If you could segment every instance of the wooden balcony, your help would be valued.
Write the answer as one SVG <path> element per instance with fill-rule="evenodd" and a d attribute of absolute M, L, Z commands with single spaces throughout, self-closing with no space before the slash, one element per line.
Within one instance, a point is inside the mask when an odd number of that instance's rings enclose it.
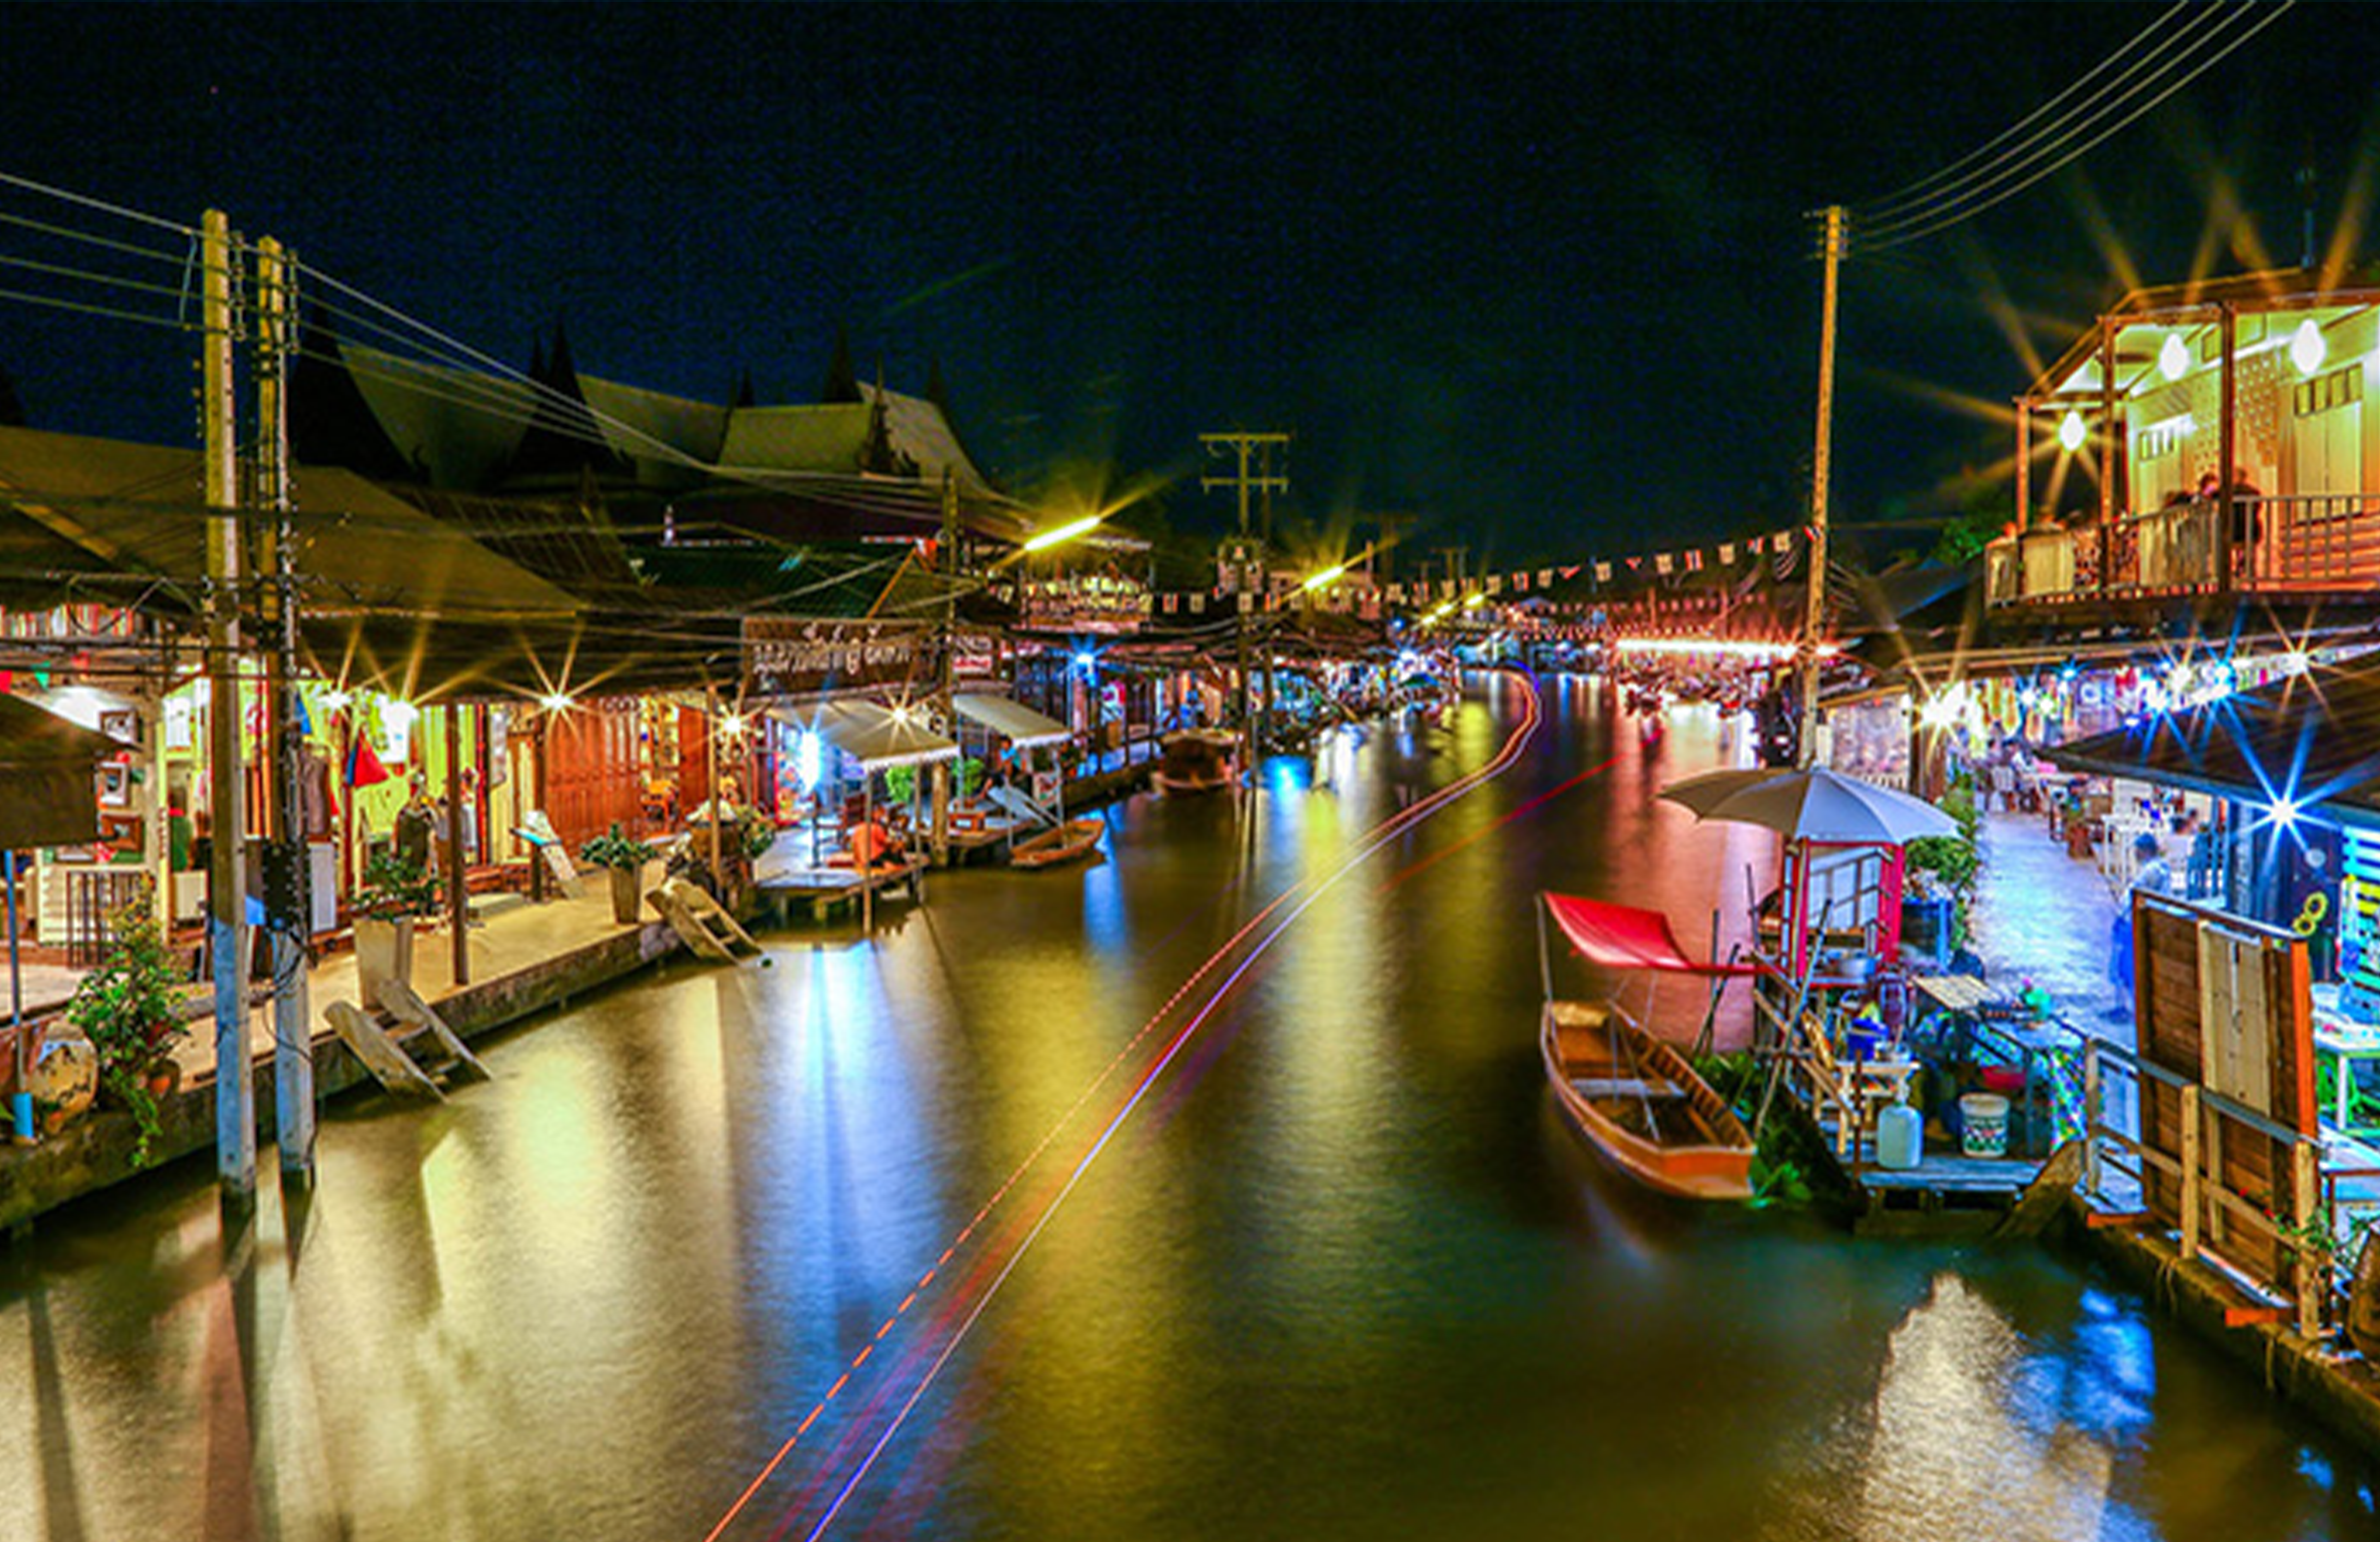
<path fill-rule="evenodd" d="M 1986 601 L 1996 612 L 2014 607 L 2087 607 L 2095 610 L 2128 602 L 2265 596 L 2296 600 L 2339 599 L 2380 606 L 2380 493 L 2243 497 L 2230 520 L 2236 535 L 2228 575 L 2223 569 L 2225 505 L 2221 500 L 2193 500 L 2120 517 L 2110 526 L 2032 530 L 1993 542 L 1985 553 Z"/>

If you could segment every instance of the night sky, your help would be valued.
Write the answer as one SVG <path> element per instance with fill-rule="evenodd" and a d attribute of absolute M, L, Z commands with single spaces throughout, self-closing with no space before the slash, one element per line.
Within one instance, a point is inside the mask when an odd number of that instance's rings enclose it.
<path fill-rule="evenodd" d="M 1200 431 L 1287 429 L 1294 506 L 1316 523 L 1387 510 L 1421 515 L 1420 545 L 1460 540 L 1498 563 L 1652 550 L 1791 523 L 1806 500 L 1820 309 L 1813 208 L 1876 203 L 1986 142 L 2135 37 L 2164 5 L 953 6 L 7 6 L 0 65 L 0 170 L 180 222 L 212 204 L 346 284 L 516 366 L 561 317 L 582 370 L 716 401 L 748 370 L 762 401 L 815 400 L 840 325 L 865 375 L 918 392 L 938 365 L 957 426 L 986 469 L 1020 492 L 1086 467 L 1196 477 Z M 2008 431 L 1985 419 L 2125 286 L 2297 261 L 2307 164 L 2321 241 L 2370 190 L 2380 6 L 2300 4 L 2213 72 L 2064 172 L 1961 226 L 1845 270 L 1835 507 L 1852 523 L 1938 514 L 1949 476 L 2008 454 Z M 0 299 L 0 358 L 36 428 L 192 443 L 188 338 L 156 328 Z M 88 264 L 174 285 L 176 270 L 0 225 L 0 258 Z M 173 236 L 0 188 L 0 212 L 164 248 Z M 7 266 L 0 288 L 171 315 L 172 296 L 97 292 L 60 275 Z M 1187 481 L 1168 496 L 1175 524 L 1220 528 L 1226 504 Z"/>

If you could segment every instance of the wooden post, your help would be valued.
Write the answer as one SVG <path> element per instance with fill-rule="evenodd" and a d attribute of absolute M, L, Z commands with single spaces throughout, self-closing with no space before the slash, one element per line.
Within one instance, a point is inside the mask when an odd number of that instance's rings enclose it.
<path fill-rule="evenodd" d="M 2180 1158 L 2181 1169 L 2180 1231 L 2180 1257 L 2186 1261 L 2196 1258 L 2200 1245 L 2203 1200 L 2201 1191 L 2201 1088 L 2193 1084 L 2180 1088 Z"/>
<path fill-rule="evenodd" d="M 2326 1253 L 2299 1252 L 2297 1290 L 2299 1332 L 2309 1341 L 2320 1338 L 2327 1296 L 2334 1286 Z M 2324 1215 L 2319 1204 L 2318 1142 L 2302 1136 L 2293 1143 L 2294 1221 L 2301 1240 L 2310 1239 L 2313 1227 L 2336 1222 Z M 2349 1068 L 2342 1063 L 2338 1074 L 2345 1075 Z"/>
<path fill-rule="evenodd" d="M 448 911 L 452 935 L 452 983 L 458 987 L 469 983 L 468 882 L 464 864 L 460 722 L 463 707 L 451 701 L 442 708 L 445 719 L 446 863 L 448 880 Z"/>
<path fill-rule="evenodd" d="M 2082 1184 L 2085 1193 L 2098 1196 L 2102 1179 L 2099 1138 L 2103 1123 L 2101 1065 L 2097 1038 L 2085 1037 L 2084 1044 L 2083 1084 L 2083 1162 Z"/>
<path fill-rule="evenodd" d="M 710 793 L 710 865 L 713 894 L 725 903 L 721 842 L 725 803 L 719 775 L 717 741 L 719 733 L 717 692 L 715 686 L 706 686 L 705 755 Z"/>

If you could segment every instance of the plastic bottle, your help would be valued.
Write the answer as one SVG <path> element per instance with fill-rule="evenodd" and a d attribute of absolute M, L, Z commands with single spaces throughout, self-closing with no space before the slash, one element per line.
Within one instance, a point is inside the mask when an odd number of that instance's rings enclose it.
<path fill-rule="evenodd" d="M 1919 1166 L 1923 1147 L 1923 1116 L 1903 1097 L 1881 1110 L 1877 1117 L 1876 1138 L 1876 1160 L 1879 1167 L 1893 1170 L 1910 1170 Z"/>

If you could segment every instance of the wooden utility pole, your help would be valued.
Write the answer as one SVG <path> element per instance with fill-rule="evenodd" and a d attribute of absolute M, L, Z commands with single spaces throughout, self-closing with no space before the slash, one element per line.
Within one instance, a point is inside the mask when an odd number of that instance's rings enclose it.
<path fill-rule="evenodd" d="M 1810 545 L 1801 679 L 1802 697 L 1797 763 L 1804 769 L 1815 763 L 1821 672 L 1819 651 L 1825 634 L 1825 611 L 1828 567 L 1828 495 L 1840 264 L 1843 245 L 1845 211 L 1839 205 L 1824 210 L 1823 296 Z"/>
<path fill-rule="evenodd" d="M 1237 528 L 1244 552 L 1250 537 L 1251 494 L 1261 494 L 1262 533 L 1254 545 L 1255 563 L 1239 565 L 1244 575 L 1251 565 L 1259 577 L 1254 595 L 1249 594 L 1244 581 L 1237 605 L 1238 695 L 1243 735 L 1248 747 L 1243 761 L 1252 770 L 1258 748 L 1267 735 L 1259 731 L 1252 710 L 1250 645 L 1254 607 L 1262 603 L 1269 589 L 1269 553 L 1266 547 L 1271 534 L 1271 492 L 1288 489 L 1286 476 L 1273 474 L 1271 457 L 1274 447 L 1288 445 L 1291 436 L 1284 431 L 1200 434 L 1201 443 L 1210 455 L 1235 453 L 1237 467 L 1235 476 L 1201 478 L 1201 491 L 1233 488 L 1237 497 Z M 1269 677 L 1263 713 L 1269 719 Z"/>
<path fill-rule="evenodd" d="M 207 504 L 206 670 L 209 682 L 210 822 L 209 959 L 213 990 L 218 1177 L 224 1200 L 238 1209 L 252 1204 L 256 1182 L 252 1076 L 247 1037 L 246 818 L 238 669 L 241 642 L 238 609 L 245 564 L 239 526 L 234 404 L 234 257 L 226 215 L 212 209 L 203 214 L 200 237 L 201 292 L 200 396 L 204 501 Z"/>
<path fill-rule="evenodd" d="M 304 742 L 298 689 L 299 641 L 286 392 L 287 362 L 294 350 L 294 310 L 284 249 L 268 237 L 258 243 L 257 277 L 259 310 L 256 353 L 259 435 L 255 504 L 275 516 L 263 540 L 274 581 L 260 590 L 273 651 L 267 655 L 266 701 L 272 760 L 268 781 L 266 894 L 273 1014 L 275 1127 L 279 1163 L 285 1181 L 311 1182 L 316 1135 L 308 949 L 310 929 L 310 863 L 304 816 Z"/>

